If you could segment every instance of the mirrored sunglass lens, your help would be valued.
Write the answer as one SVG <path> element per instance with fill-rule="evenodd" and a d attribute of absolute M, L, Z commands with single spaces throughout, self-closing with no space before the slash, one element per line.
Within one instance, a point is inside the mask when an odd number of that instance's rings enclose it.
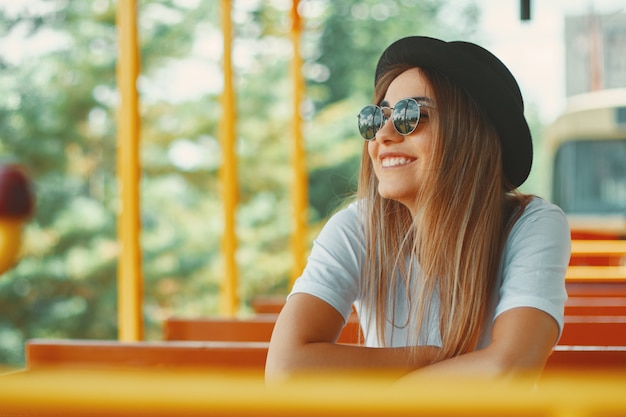
<path fill-rule="evenodd" d="M 398 132 L 403 135 L 407 135 L 413 132 L 417 126 L 420 116 L 420 108 L 417 102 L 411 99 L 406 99 L 398 102 L 394 108 L 392 115 L 393 124 Z"/>
<path fill-rule="evenodd" d="M 361 135 L 364 139 L 370 140 L 374 138 L 376 133 L 380 127 L 382 123 L 382 114 L 381 109 L 376 106 L 372 105 L 368 105 L 362 109 L 358 116 L 358 125 L 359 131 Z"/>

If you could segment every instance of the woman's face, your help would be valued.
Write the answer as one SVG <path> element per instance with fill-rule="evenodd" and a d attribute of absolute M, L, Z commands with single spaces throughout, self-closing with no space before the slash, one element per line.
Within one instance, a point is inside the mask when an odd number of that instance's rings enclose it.
<path fill-rule="evenodd" d="M 425 104 L 432 107 L 421 107 L 422 116 L 414 132 L 406 136 L 400 135 L 395 129 L 391 120 L 388 120 L 376 134 L 375 138 L 368 143 L 368 152 L 379 182 L 378 191 L 385 198 L 395 200 L 403 204 L 413 212 L 419 188 L 432 157 L 432 147 L 434 128 L 428 117 L 434 110 L 429 84 L 426 79 L 418 68 L 412 68 L 402 73 L 391 82 L 383 100 L 379 105 L 383 107 L 394 107 L 399 100 L 406 98 L 415 98 L 421 104 Z"/>

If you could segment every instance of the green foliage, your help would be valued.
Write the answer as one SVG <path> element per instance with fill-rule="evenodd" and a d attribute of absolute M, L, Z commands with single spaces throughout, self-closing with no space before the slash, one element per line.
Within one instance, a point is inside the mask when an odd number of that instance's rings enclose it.
<path fill-rule="evenodd" d="M 116 174 L 117 46 L 114 1 L 31 0 L 39 9 L 0 10 L 0 34 L 28 33 L 25 43 L 35 45 L 35 39 L 50 38 L 55 46 L 14 60 L 0 54 L 0 88 L 0 158 L 15 160 L 27 167 L 34 180 L 37 199 L 36 216 L 28 226 L 22 262 L 0 278 L 0 363 L 23 364 L 23 342 L 30 337 L 50 337 L 114 339 L 117 331 L 117 213 L 119 202 Z M 223 220 L 218 172 L 221 161 L 218 130 L 221 114 L 219 96 L 221 90 L 219 1 L 144 0 L 140 2 L 139 34 L 141 45 L 142 74 L 140 81 L 142 127 L 141 148 L 141 191 L 143 268 L 147 338 L 160 338 L 160 322 L 169 315 L 190 316 L 216 314 L 223 270 L 220 249 Z M 413 33 L 458 38 L 472 33 L 476 7 L 450 8 L 435 0 L 350 0 L 338 2 L 311 0 L 302 2 L 305 26 L 302 38 L 308 99 L 303 105 L 309 179 L 311 237 L 323 221 L 354 192 L 363 144 L 354 131 L 354 115 L 372 96 L 372 72 L 379 53 L 393 39 Z M 289 12 L 281 2 L 234 2 L 237 104 L 237 144 L 240 205 L 237 214 L 238 258 L 242 312 L 255 294 L 286 293 L 291 266 L 291 122 L 293 115 L 290 76 Z M 183 68 L 182 77 L 173 70 Z"/>

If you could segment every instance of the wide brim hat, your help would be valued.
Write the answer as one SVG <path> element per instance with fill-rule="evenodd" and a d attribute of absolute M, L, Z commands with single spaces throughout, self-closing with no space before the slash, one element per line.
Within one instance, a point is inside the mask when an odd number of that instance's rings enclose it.
<path fill-rule="evenodd" d="M 448 42 L 428 37 L 410 36 L 399 40 L 393 43 L 383 52 L 376 67 L 375 82 L 390 69 L 399 64 L 407 64 L 412 66 L 435 69 L 444 73 L 454 82 L 464 89 L 477 101 L 493 124 L 501 139 L 503 171 L 506 178 L 516 189 L 528 178 L 532 165 L 533 155 L 532 139 L 529 127 L 524 115 L 524 103 L 518 84 L 508 68 L 495 56 L 484 48 L 472 43 L 461 41 Z"/>

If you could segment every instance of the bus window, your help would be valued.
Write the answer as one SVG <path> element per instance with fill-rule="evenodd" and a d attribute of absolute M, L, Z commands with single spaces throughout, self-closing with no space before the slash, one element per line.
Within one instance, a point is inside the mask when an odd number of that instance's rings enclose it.
<path fill-rule="evenodd" d="M 564 143 L 558 149 L 555 160 L 553 183 L 553 199 L 567 214 L 611 214 L 626 215 L 626 138 L 615 140 L 577 140 Z"/>
<path fill-rule="evenodd" d="M 626 127 L 626 107 L 617 107 L 616 110 L 616 117 L 615 115 L 617 125 L 622 127 Z"/>

